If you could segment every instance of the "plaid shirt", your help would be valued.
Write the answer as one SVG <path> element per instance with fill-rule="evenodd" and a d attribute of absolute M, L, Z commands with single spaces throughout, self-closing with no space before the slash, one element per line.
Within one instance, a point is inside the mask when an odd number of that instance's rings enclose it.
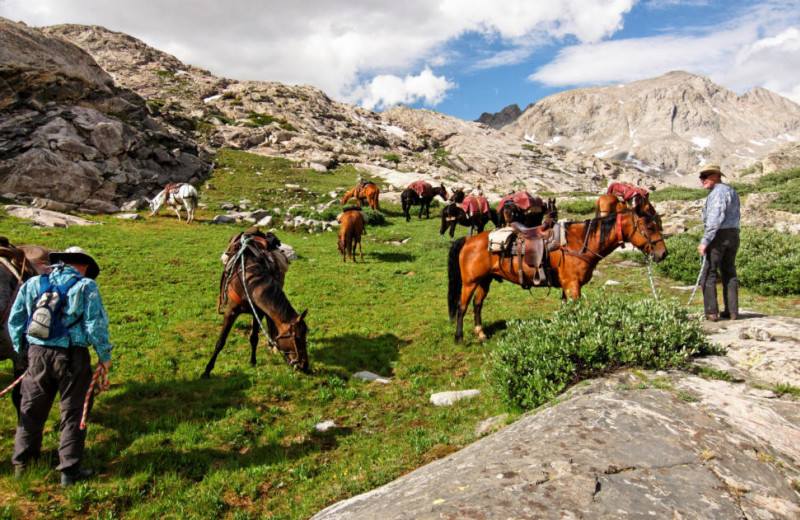
<path fill-rule="evenodd" d="M 713 240 L 720 229 L 740 228 L 740 201 L 736 190 L 727 184 L 721 182 L 714 185 L 707 198 L 703 212 L 703 221 L 705 229 L 701 242 L 702 245 L 708 246 Z"/>

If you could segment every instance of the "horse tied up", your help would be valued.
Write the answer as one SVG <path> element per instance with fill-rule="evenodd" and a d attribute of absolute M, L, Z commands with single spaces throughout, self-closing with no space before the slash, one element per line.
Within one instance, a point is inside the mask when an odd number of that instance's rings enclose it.
<path fill-rule="evenodd" d="M 659 263 L 668 253 L 655 218 L 646 212 L 638 210 L 580 222 L 563 222 L 521 231 L 516 235 L 518 253 L 509 250 L 491 251 L 488 231 L 475 236 L 456 240 L 450 248 L 448 263 L 448 307 L 451 320 L 457 320 L 455 341 L 463 340 L 463 320 L 472 298 L 476 333 L 482 341 L 487 338 L 482 329 L 481 310 L 493 279 L 504 279 L 525 287 L 536 285 L 562 288 L 562 298 L 579 298 L 582 286 L 590 281 L 594 270 L 599 261 L 625 242 L 629 242 Z"/>
<path fill-rule="evenodd" d="M 294 309 L 282 289 L 289 262 L 278 248 L 281 243 L 275 235 L 252 228 L 247 231 L 233 236 L 222 259 L 226 265 L 221 278 L 217 311 L 223 314 L 222 329 L 211 358 L 208 363 L 202 377 L 207 378 L 214 367 L 216 359 L 224 346 L 228 335 L 237 317 L 241 314 L 252 314 L 253 320 L 250 337 L 251 351 L 250 365 L 255 365 L 259 331 L 262 327 L 261 320 L 266 319 L 268 330 L 264 332 L 273 350 L 281 353 L 289 365 L 304 372 L 308 372 L 309 366 L 306 342 L 307 326 L 304 320 L 307 310 L 299 314 Z"/>
<path fill-rule="evenodd" d="M 160 208 L 164 205 L 171 207 L 176 213 L 178 220 L 181 220 L 179 209 L 182 204 L 185 208 L 187 213 L 187 223 L 191 223 L 194 217 L 194 213 L 198 206 L 198 195 L 196 190 L 192 185 L 183 183 L 177 184 L 169 184 L 152 199 L 148 199 L 152 216 L 156 215 Z"/>

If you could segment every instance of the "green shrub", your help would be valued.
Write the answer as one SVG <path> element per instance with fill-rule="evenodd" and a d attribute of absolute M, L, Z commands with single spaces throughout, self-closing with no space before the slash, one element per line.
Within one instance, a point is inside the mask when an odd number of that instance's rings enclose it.
<path fill-rule="evenodd" d="M 741 240 L 736 262 L 739 281 L 742 286 L 762 295 L 800 295 L 800 236 L 769 230 L 757 230 L 745 228 L 741 230 Z M 666 243 L 669 254 L 658 266 L 659 271 L 669 277 L 688 284 L 695 284 L 703 261 L 697 250 L 703 232 L 699 231 L 667 238 Z"/>
<path fill-rule="evenodd" d="M 685 308 L 676 301 L 658 303 L 651 300 L 631 301 L 613 299 L 609 301 L 571 301 L 565 304 L 548 319 L 544 318 L 522 321 L 512 321 L 498 343 L 498 347 L 491 357 L 491 377 L 493 385 L 507 406 L 529 409 L 536 407 L 562 393 L 567 386 L 607 371 L 626 366 L 639 366 L 646 369 L 662 369 L 683 366 L 690 356 L 715 352 L 714 348 L 708 343 L 698 321 L 690 319 Z"/>
<path fill-rule="evenodd" d="M 704 198 L 708 195 L 708 191 L 704 189 L 698 189 L 682 187 L 669 187 L 653 191 L 649 196 L 651 202 L 679 200 L 687 201 L 692 200 L 698 200 Z"/>
<path fill-rule="evenodd" d="M 559 212 L 583 215 L 593 215 L 595 212 L 595 200 L 577 199 L 569 201 L 558 202 L 557 205 Z"/>
<path fill-rule="evenodd" d="M 386 160 L 392 162 L 396 164 L 400 163 L 401 161 L 400 157 L 396 154 L 392 153 L 387 153 L 389 154 L 384 154 L 382 157 Z"/>
<path fill-rule="evenodd" d="M 770 209 L 780 210 L 795 213 L 800 213 L 800 168 L 796 168 L 785 171 L 766 175 L 760 178 L 754 183 L 731 183 L 741 197 L 751 193 L 778 193 L 779 197 L 767 206 Z"/>

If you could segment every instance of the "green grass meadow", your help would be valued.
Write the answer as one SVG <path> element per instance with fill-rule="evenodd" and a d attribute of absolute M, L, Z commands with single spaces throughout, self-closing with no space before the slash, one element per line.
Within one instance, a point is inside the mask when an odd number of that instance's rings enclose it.
<path fill-rule="evenodd" d="M 282 208 L 302 202 L 324 203 L 355 184 L 357 172 L 347 167 L 325 175 L 297 168 L 287 162 L 228 151 L 219 157 L 212 190 L 200 190 L 207 208 L 197 211 L 195 223 L 178 222 L 171 210 L 132 222 L 108 216 L 91 217 L 102 225 L 39 230 L 29 222 L 5 216 L 0 219 L 0 233 L 16 244 L 39 244 L 59 250 L 77 244 L 96 257 L 102 269 L 97 281 L 111 320 L 114 363 L 110 375 L 112 388 L 99 396 L 89 420 L 85 465 L 95 469 L 97 477 L 62 491 L 57 471 L 58 407 L 54 406 L 46 429 L 43 458 L 19 481 L 9 461 L 0 469 L 0 518 L 303 519 L 335 502 L 372 489 L 475 441 L 475 423 L 505 412 L 514 418 L 520 411 L 507 409 L 488 381 L 488 357 L 509 320 L 547 316 L 560 306 L 560 290 L 537 289 L 527 292 L 507 282 L 493 284 L 482 315 L 490 341 L 479 343 L 474 335 L 471 309 L 465 320 L 465 342 L 456 346 L 446 309 L 447 255 L 452 240 L 438 236 L 440 207 L 431 209 L 431 220 L 414 218 L 406 224 L 399 206 L 381 202 L 387 224 L 368 228 L 363 241 L 364 263 L 341 262 L 334 232 L 275 231 L 299 256 L 287 273 L 285 290 L 296 311 L 308 310 L 310 374 L 294 373 L 278 355 L 259 345 L 257 367 L 249 366 L 249 317 L 239 318 L 209 380 L 199 380 L 222 324 L 215 310 L 222 265 L 219 259 L 231 236 L 249 226 L 211 224 L 220 204 L 248 198 L 254 207 Z M 601 261 L 594 280 L 584 289 L 585 298 L 601 300 L 614 295 L 635 299 L 653 298 L 645 266 L 633 267 L 622 254 Z M 764 297 L 742 290 L 741 307 L 763 312 L 800 316 L 798 298 Z M 16 419 L 10 398 L 0 399 L 0 459 L 11 461 Z M 478 398 L 439 409 L 428 402 L 432 392 L 481 388 Z M 688 300 L 690 291 L 670 288 L 678 283 L 656 276 L 659 296 Z M 366 370 L 391 379 L 390 385 L 356 379 L 353 373 Z M 13 380 L 10 361 L 0 365 L 0 386 Z M 334 429 L 316 432 L 314 424 L 334 420 Z M 697 295 L 691 309 L 700 313 L 702 296 Z M 620 285 L 603 285 L 610 278 Z"/>

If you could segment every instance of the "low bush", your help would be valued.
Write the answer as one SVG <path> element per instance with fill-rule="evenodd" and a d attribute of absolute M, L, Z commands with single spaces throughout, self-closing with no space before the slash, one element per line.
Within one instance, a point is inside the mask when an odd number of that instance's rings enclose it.
<path fill-rule="evenodd" d="M 762 295 L 800 295 L 800 236 L 769 230 L 757 230 L 745 228 L 741 230 L 740 245 L 736 260 L 737 270 L 740 285 Z M 702 263 L 702 259 L 697 250 L 702 234 L 701 230 L 667 238 L 666 243 L 669 254 L 658 266 L 659 271 L 669 277 L 688 284 L 696 283 Z"/>
<path fill-rule="evenodd" d="M 683 187 L 673 187 L 675 186 L 656 190 L 649 195 L 650 202 L 681 200 L 688 201 L 693 200 L 698 200 L 704 198 L 708 195 L 708 190 L 698 188 L 698 189 Z"/>
<path fill-rule="evenodd" d="M 530 409 L 540 405 L 562 393 L 566 387 L 579 381 L 620 367 L 637 366 L 647 369 L 663 369 L 682 366 L 690 356 L 717 352 L 707 341 L 698 321 L 690 319 L 685 308 L 675 301 L 658 303 L 651 300 L 631 301 L 613 299 L 605 301 L 572 301 L 565 304 L 549 318 L 512 321 L 491 357 L 491 377 L 493 385 L 507 406 Z"/>
<path fill-rule="evenodd" d="M 581 215 L 594 215 L 595 209 L 595 200 L 577 199 L 563 202 L 558 202 L 557 206 L 559 213 L 565 213 Z"/>

